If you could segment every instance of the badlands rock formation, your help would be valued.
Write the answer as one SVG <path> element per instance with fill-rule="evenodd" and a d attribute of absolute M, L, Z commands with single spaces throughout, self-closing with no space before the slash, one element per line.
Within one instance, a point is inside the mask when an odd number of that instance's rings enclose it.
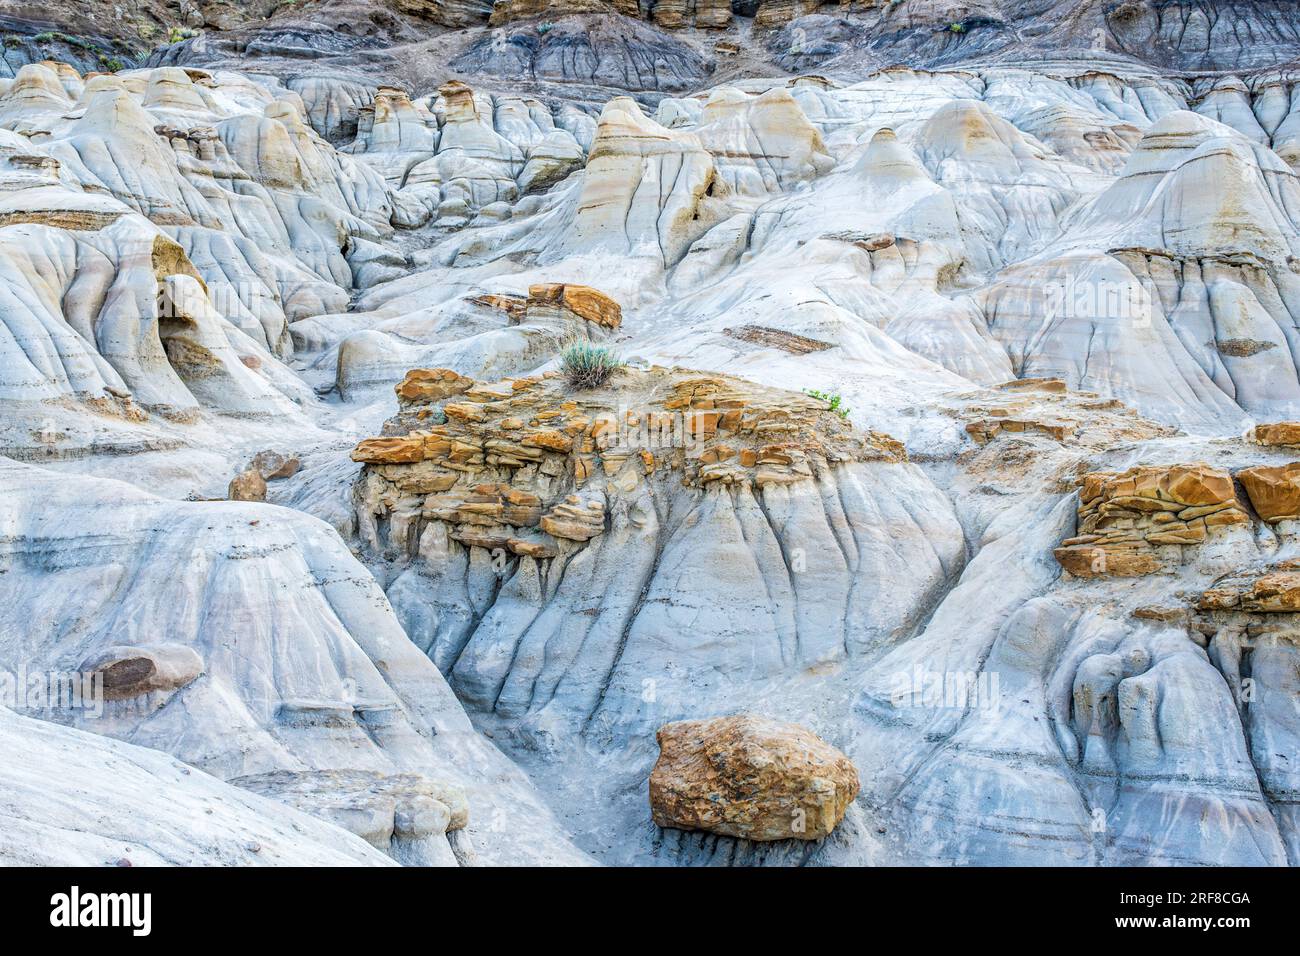
<path fill-rule="evenodd" d="M 484 864 L 1300 864 L 1300 563 L 1300 23 L 1286 2 L 865 3 L 553 0 L 135 4 L 127 16 L 96 0 L 73 12 L 11 10 L 0 78 L 0 735 L 21 761 L 0 761 L 1 859 L 25 862 L 136 862 Z M 559 356 L 573 344 L 606 349 L 625 363 L 598 389 L 569 385 Z M 820 779 L 801 834 L 766 825 Z M 90 697 L 30 691 L 68 679 Z"/>
<path fill-rule="evenodd" d="M 706 721 L 685 721 L 667 725 L 657 732 L 661 753 L 649 780 L 650 801 L 655 825 L 691 830 L 697 829 L 755 841 L 790 839 L 819 840 L 833 830 L 860 789 L 856 772 L 848 758 L 801 728 L 761 718 L 743 716 Z"/>
<path fill-rule="evenodd" d="M 960 529 L 898 442 L 881 433 L 858 433 L 816 398 L 762 389 L 742 380 L 655 368 L 617 372 L 607 387 L 573 395 L 555 373 L 488 384 L 441 375 L 441 388 L 425 389 L 385 426 L 386 436 L 361 441 L 352 457 L 367 464 L 355 492 L 359 529 L 408 634 L 450 676 L 459 698 L 543 747 L 563 747 L 586 728 L 607 737 L 684 714 L 701 705 L 719 708 L 781 675 L 844 660 L 905 629 L 960 560 Z M 896 552 L 909 564 L 905 575 L 875 563 L 883 527 L 869 516 L 890 517 Z M 409 394 L 428 373 L 414 371 L 398 389 Z M 661 682 L 665 696 L 647 702 L 645 688 Z"/>
<path fill-rule="evenodd" d="M 6 758 L 0 772 L 0 812 L 5 824 L 0 833 L 0 864 L 7 866 L 124 866 L 128 865 L 305 866 L 393 865 L 391 859 L 350 834 L 279 803 L 228 785 L 161 753 L 26 718 L 4 709 L 0 711 L 0 734 Z"/>
<path fill-rule="evenodd" d="M 1230 474 L 1195 465 L 1170 468 L 1134 468 L 1122 474 L 1093 473 L 1086 476 L 1079 492 L 1078 535 L 1065 540 L 1053 554 L 1066 570 L 1079 577 L 1098 575 L 1136 576 L 1154 572 L 1162 566 L 1159 551 L 1162 547 L 1201 544 L 1219 529 L 1250 521 L 1235 493 Z"/>

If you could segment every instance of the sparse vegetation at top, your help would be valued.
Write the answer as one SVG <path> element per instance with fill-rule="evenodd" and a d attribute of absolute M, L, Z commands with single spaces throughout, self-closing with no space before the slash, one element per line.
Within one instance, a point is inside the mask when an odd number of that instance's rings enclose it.
<path fill-rule="evenodd" d="M 842 407 L 842 397 L 838 394 L 831 394 L 813 389 L 806 389 L 805 393 L 811 397 L 827 402 L 829 405 L 829 410 L 833 412 L 846 421 L 850 413 L 850 409 Z"/>

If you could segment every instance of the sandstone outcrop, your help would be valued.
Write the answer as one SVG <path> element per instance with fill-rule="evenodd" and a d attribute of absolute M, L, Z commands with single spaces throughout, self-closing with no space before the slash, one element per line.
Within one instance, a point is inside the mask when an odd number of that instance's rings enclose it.
<path fill-rule="evenodd" d="M 258 469 L 250 467 L 231 480 L 228 488 L 227 497 L 233 501 L 249 501 L 256 502 L 265 500 L 267 492 L 267 485 L 264 476 Z"/>
<path fill-rule="evenodd" d="M 1096 393 L 1070 390 L 1060 378 L 1014 380 L 1000 384 L 992 394 L 982 394 L 980 403 L 964 406 L 960 416 L 966 420 L 965 431 L 978 446 L 985 446 L 1001 437 L 1022 438 L 1040 436 L 1058 443 L 1106 444 L 1124 440 L 1139 440 L 1173 434 L 1174 430 L 1145 419 L 1119 401 L 1103 398 Z"/>
<path fill-rule="evenodd" d="M 181 645 L 164 644 L 150 647 L 144 646 L 108 648 L 81 664 L 79 671 L 96 676 L 102 681 L 104 698 L 109 701 L 124 700 L 161 692 L 165 694 L 190 684 L 203 673 L 203 661 L 192 648 Z"/>
<path fill-rule="evenodd" d="M 858 774 L 849 758 L 802 727 L 749 715 L 668 724 L 657 731 L 660 754 L 649 779 L 649 797 L 653 820 L 657 826 L 704 831 L 755 841 L 790 839 L 817 840 L 830 835 L 859 792 Z"/>
<path fill-rule="evenodd" d="M 584 542 L 605 531 L 605 497 L 613 489 L 626 496 L 647 477 L 672 478 L 689 487 L 740 484 L 758 489 L 813 480 L 817 469 L 857 461 L 906 461 L 902 445 L 881 433 L 857 434 L 819 400 L 797 395 L 764 393 L 736 380 L 658 369 L 619 371 L 613 384 L 596 393 L 571 397 L 557 373 L 490 384 L 473 382 L 447 370 L 412 370 L 396 388 L 403 411 L 384 428 L 389 435 L 361 441 L 351 456 L 367 466 L 358 490 L 363 533 L 373 548 L 381 546 L 376 520 L 386 516 L 391 541 L 399 525 L 411 527 L 399 536 L 423 537 L 426 521 L 446 522 L 451 539 L 473 546 L 554 557 L 561 539 Z"/>
<path fill-rule="evenodd" d="M 1300 518 L 1300 462 L 1294 462 L 1287 465 L 1274 467 L 1262 466 L 1245 469 L 1237 475 L 1249 498 L 1252 505 L 1263 520 L 1270 523 Z"/>
<path fill-rule="evenodd" d="M 530 285 L 525 315 L 531 315 L 536 309 L 548 307 L 562 310 L 576 317 L 609 329 L 618 328 L 621 322 L 621 310 L 617 302 L 598 290 L 587 286 L 556 283 Z"/>
<path fill-rule="evenodd" d="M 1258 572 L 1246 572 L 1219 580 L 1202 594 L 1196 606 L 1203 611 L 1238 611 L 1248 613 L 1300 613 L 1300 570 L 1294 561 Z"/>
<path fill-rule="evenodd" d="M 1136 467 L 1122 473 L 1093 473 L 1085 476 L 1079 494 L 1077 533 L 1052 552 L 1062 567 L 1077 577 L 1113 576 L 1126 577 L 1154 573 L 1166 565 L 1157 549 L 1166 545 L 1200 545 L 1220 529 L 1250 522 L 1235 492 L 1231 474 L 1202 465 Z"/>
<path fill-rule="evenodd" d="M 1251 431 L 1251 439 L 1258 444 L 1266 446 L 1295 446 L 1300 447 L 1300 422 L 1277 422 L 1266 424 L 1259 424 Z"/>
<path fill-rule="evenodd" d="M 1075 428 L 1072 422 L 1023 416 L 1017 413 L 1029 403 L 1015 401 L 991 407 L 986 406 L 969 409 L 968 413 L 988 415 L 969 421 L 964 430 L 979 444 L 985 444 L 1003 433 L 1018 433 L 1033 432 L 1040 433 L 1056 441 L 1064 441 L 1074 433 Z M 1038 381 L 1018 381 L 1004 384 L 1002 388 L 1018 394 L 1028 388 L 1049 395 L 1060 395 L 1066 392 L 1065 383 L 1058 379 L 1047 379 Z"/>
<path fill-rule="evenodd" d="M 818 398 L 763 388 L 728 376 L 654 367 L 621 369 L 604 387 L 571 394 L 557 373 L 475 385 L 440 402 L 405 401 L 382 435 L 359 443 L 352 456 L 365 466 L 353 492 L 359 531 L 372 559 L 385 565 L 390 598 L 414 639 L 450 676 L 462 699 L 557 745 L 559 728 L 588 726 L 594 734 L 625 725 L 647 730 L 702 700 L 724 701 L 746 681 L 768 679 L 793 666 L 858 654 L 899 625 L 891 592 L 929 588 L 957 556 L 960 536 L 897 440 L 853 427 Z M 648 706 L 638 689 L 644 680 L 668 680 L 664 660 L 688 661 L 712 646 L 730 647 L 727 664 Z M 857 583 L 852 568 L 879 567 L 871 551 L 884 537 L 909 558 Z M 919 552 L 918 527 L 934 528 L 942 551 Z M 848 609 L 844 629 L 826 629 L 821 614 L 831 607 Z M 771 595 L 803 595 L 797 617 Z M 721 573 L 730 581 L 723 600 L 708 580 Z M 599 609 L 584 602 L 593 589 L 604 594 Z M 475 615 L 461 602 L 472 593 L 481 608 Z M 438 378 L 445 373 L 417 371 L 411 379 Z"/>
<path fill-rule="evenodd" d="M 622 313 L 619 304 L 600 290 L 587 286 L 561 283 L 543 283 L 530 286 L 526 297 L 503 294 L 478 295 L 471 300 L 475 303 L 504 311 L 512 323 L 541 322 L 557 320 L 580 326 L 577 319 L 605 329 L 617 329 L 621 323 Z"/>

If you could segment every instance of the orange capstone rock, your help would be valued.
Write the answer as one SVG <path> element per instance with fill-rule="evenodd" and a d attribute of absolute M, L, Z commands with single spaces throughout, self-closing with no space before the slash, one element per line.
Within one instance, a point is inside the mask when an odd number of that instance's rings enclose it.
<path fill-rule="evenodd" d="M 1052 552 L 1063 568 L 1078 577 L 1131 577 L 1154 573 L 1163 567 L 1158 548 L 1171 545 L 1195 545 L 1205 542 L 1214 530 L 1250 520 L 1237 496 L 1231 474 L 1201 463 L 1167 466 L 1139 466 L 1122 473 L 1098 472 L 1085 475 L 1081 484 L 1077 533 Z"/>
<path fill-rule="evenodd" d="M 1257 425 L 1251 436 L 1254 442 L 1267 446 L 1300 446 L 1300 422 L 1287 421 L 1275 423 Z"/>
<path fill-rule="evenodd" d="M 1273 568 L 1257 574 L 1242 573 L 1220 581 L 1204 592 L 1198 604 L 1198 609 L 1210 611 L 1239 611 L 1251 613 L 1300 613 L 1300 571 L 1289 568 Z"/>
<path fill-rule="evenodd" d="M 1293 462 L 1283 466 L 1271 467 L 1257 467 L 1243 470 L 1238 475 L 1253 506 L 1263 520 L 1270 523 L 1300 517 L 1300 462 Z"/>
<path fill-rule="evenodd" d="M 423 404 L 440 401 L 452 396 L 465 392 L 475 384 L 473 379 L 463 376 L 450 369 L 411 369 L 395 388 L 399 400 L 404 404 Z"/>
<path fill-rule="evenodd" d="M 589 286 L 558 283 L 541 283 L 529 287 L 528 304 L 530 308 L 536 305 L 551 305 L 563 308 L 582 319 L 607 328 L 617 328 L 621 323 L 621 308 L 617 302 L 602 292 Z"/>
<path fill-rule="evenodd" d="M 418 435 L 395 437 L 383 437 L 367 439 L 360 442 L 351 454 L 352 460 L 371 464 L 399 464 L 420 462 L 424 459 L 425 443 L 423 437 Z"/>

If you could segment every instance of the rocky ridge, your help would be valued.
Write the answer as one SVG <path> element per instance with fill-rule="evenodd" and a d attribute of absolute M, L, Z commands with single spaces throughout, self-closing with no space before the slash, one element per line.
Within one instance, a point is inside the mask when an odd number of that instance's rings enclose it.
<path fill-rule="evenodd" d="M 674 369 L 630 367 L 601 389 L 571 394 L 558 373 L 483 384 L 444 370 L 413 370 L 397 387 L 402 410 L 379 437 L 361 441 L 352 456 L 366 465 L 354 492 L 360 536 L 391 582 L 388 593 L 413 638 L 453 680 L 459 696 L 509 720 L 534 740 L 552 740 L 563 723 L 579 727 L 598 713 L 601 735 L 615 723 L 656 720 L 660 712 L 614 692 L 608 683 L 634 685 L 661 668 L 648 657 L 658 643 L 671 639 L 686 654 L 694 637 L 672 634 L 684 614 L 716 639 L 751 648 L 749 664 L 714 687 L 720 695 L 743 674 L 775 674 L 793 664 L 832 660 L 871 642 L 881 626 L 852 616 L 842 637 L 811 628 L 825 606 L 858 607 L 875 590 L 852 584 L 851 570 L 862 554 L 841 557 L 827 582 L 802 579 L 799 554 L 818 536 L 868 534 L 845 505 L 823 499 L 829 492 L 851 501 L 875 499 L 881 469 L 903 468 L 886 489 L 914 480 L 901 444 L 884 434 L 856 431 L 820 399 L 762 389 L 744 381 Z M 809 588 L 801 617 L 767 596 L 749 612 L 767 619 L 762 630 L 708 608 L 709 582 L 701 578 L 699 596 L 680 590 L 694 567 L 707 567 L 709 576 L 738 572 L 736 600 L 755 601 L 754 587 L 793 595 Z M 602 604 L 552 636 L 548 622 L 596 587 L 604 592 Z M 933 587 L 943 567 L 930 556 L 931 578 L 909 586 Z M 497 650 L 502 640 L 518 647 L 511 662 Z M 611 675 L 593 683 L 592 666 Z M 467 587 L 479 606 L 463 604 Z"/>

